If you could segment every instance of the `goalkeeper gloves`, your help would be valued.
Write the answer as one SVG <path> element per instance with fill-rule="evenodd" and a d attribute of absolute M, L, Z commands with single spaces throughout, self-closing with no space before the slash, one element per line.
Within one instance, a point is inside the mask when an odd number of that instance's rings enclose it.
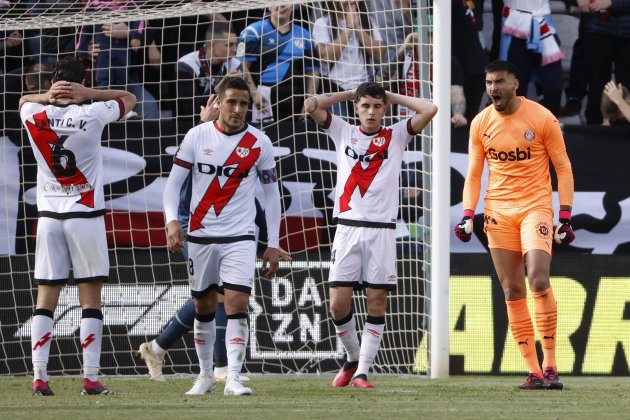
<path fill-rule="evenodd" d="M 571 211 L 565 210 L 560 210 L 559 215 L 559 223 L 556 227 L 554 233 L 554 241 L 558 244 L 570 244 L 575 239 L 575 235 L 572 228 L 571 223 Z"/>
<path fill-rule="evenodd" d="M 463 242 L 468 242 L 471 240 L 473 231 L 473 221 L 474 211 L 470 210 L 464 210 L 464 215 L 460 223 L 455 226 L 454 231 L 455 234 L 458 239 Z"/>

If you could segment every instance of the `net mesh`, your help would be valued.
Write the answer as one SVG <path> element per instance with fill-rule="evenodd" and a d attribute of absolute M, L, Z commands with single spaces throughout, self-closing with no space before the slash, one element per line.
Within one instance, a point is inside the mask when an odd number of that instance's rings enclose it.
<path fill-rule="evenodd" d="M 0 113 L 0 281 L 0 374 L 27 374 L 31 372 L 30 325 L 37 292 L 32 282 L 37 216 L 35 202 L 35 161 L 16 108 L 21 94 L 46 88 L 51 66 L 64 55 L 75 54 L 82 35 L 89 34 L 83 60 L 90 71 L 87 84 L 103 87 L 101 73 L 106 72 L 108 86 L 121 86 L 135 92 L 141 103 L 126 120 L 108 125 L 103 135 L 107 229 L 111 263 L 110 278 L 103 290 L 104 320 L 102 372 L 113 374 L 146 374 L 145 365 L 135 354 L 140 344 L 155 337 L 190 296 L 183 257 L 166 252 L 161 196 L 174 153 L 185 132 L 199 120 L 199 107 L 205 104 L 224 62 L 237 55 L 237 71 L 248 74 L 262 96 L 266 95 L 272 115 L 252 112 L 247 119 L 264 130 L 274 144 L 283 201 L 281 246 L 292 254 L 292 261 L 282 263 L 277 277 L 270 281 L 258 276 L 250 303 L 250 341 L 245 367 L 249 372 L 330 372 L 338 369 L 344 355 L 327 310 L 328 289 L 325 285 L 330 265 L 330 247 L 334 233 L 332 213 L 336 163 L 332 141 L 300 112 L 305 95 L 353 88 L 362 81 L 377 80 L 390 91 L 431 99 L 429 26 L 431 7 L 428 1 L 370 0 L 363 2 L 264 2 L 250 0 L 206 2 L 168 1 L 123 2 L 85 2 L 51 1 L 0 2 L 0 35 L 10 41 L 3 50 L 1 83 L 3 107 Z M 385 333 L 373 370 L 385 373 L 428 372 L 430 236 L 431 136 L 430 126 L 407 147 L 401 178 L 399 219 L 397 225 L 398 289 L 390 294 Z M 294 46 L 313 50 L 299 60 L 261 54 L 244 70 L 241 61 L 254 57 L 256 48 L 265 50 L 264 40 L 245 42 L 244 30 L 256 22 L 270 17 L 269 7 L 292 4 L 291 22 L 304 32 Z M 69 374 L 80 373 L 81 351 L 79 340 L 80 310 L 76 286 L 71 281 L 62 293 L 56 313 L 49 372 Z M 164 373 L 193 373 L 198 371 L 192 335 L 188 333 L 169 350 Z M 365 295 L 355 292 L 354 308 L 360 332 L 366 315 Z M 207 37 L 220 20 L 229 22 L 230 34 L 212 39 Z M 407 116 L 409 111 L 392 107 L 386 118 L 387 125 Z M 217 44 L 224 44 L 223 60 L 214 64 L 211 54 L 199 55 L 204 45 L 218 57 Z M 332 111 L 354 122 L 352 106 Z M 112 48 L 93 47 L 105 35 Z M 342 12 L 347 3 L 354 3 L 352 12 Z M 124 34 L 115 48 L 116 30 Z M 199 61 L 208 57 L 207 70 Z M 140 46 L 132 45 L 133 38 L 140 39 Z"/>

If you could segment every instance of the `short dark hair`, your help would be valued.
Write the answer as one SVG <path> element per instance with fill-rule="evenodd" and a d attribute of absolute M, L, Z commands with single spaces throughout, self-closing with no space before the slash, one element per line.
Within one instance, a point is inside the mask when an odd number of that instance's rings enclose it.
<path fill-rule="evenodd" d="M 56 63 L 52 75 L 52 82 L 63 81 L 79 83 L 83 83 L 85 76 L 85 68 L 79 58 L 75 56 L 67 56 Z"/>
<path fill-rule="evenodd" d="M 369 96 L 374 98 L 381 99 L 386 103 L 387 97 L 385 88 L 381 85 L 375 82 L 364 82 L 359 85 L 356 89 L 355 94 L 355 102 L 359 102 L 362 97 Z"/>
<path fill-rule="evenodd" d="M 219 20 L 215 20 L 210 23 L 206 31 L 205 38 L 206 41 L 225 40 L 224 33 L 231 33 L 231 24 L 227 21 Z"/>
<path fill-rule="evenodd" d="M 220 99 L 223 97 L 227 89 L 231 89 L 247 91 L 251 100 L 251 95 L 249 87 L 243 78 L 236 76 L 231 76 L 229 77 L 225 77 L 219 84 L 216 89 L 216 90 Z"/>
<path fill-rule="evenodd" d="M 492 73 L 496 72 L 505 71 L 509 74 L 511 74 L 515 77 L 517 77 L 517 70 L 516 66 L 512 63 L 508 61 L 502 60 L 496 60 L 487 64 L 485 68 L 485 73 Z"/>

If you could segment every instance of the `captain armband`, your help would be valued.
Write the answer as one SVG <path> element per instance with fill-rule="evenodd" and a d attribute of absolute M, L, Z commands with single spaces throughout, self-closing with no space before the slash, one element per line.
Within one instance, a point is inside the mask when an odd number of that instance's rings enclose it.
<path fill-rule="evenodd" d="M 266 184 L 270 184 L 278 181 L 278 177 L 277 172 L 275 167 L 270 169 L 260 170 L 258 171 L 258 175 L 261 182 L 261 183 Z"/>

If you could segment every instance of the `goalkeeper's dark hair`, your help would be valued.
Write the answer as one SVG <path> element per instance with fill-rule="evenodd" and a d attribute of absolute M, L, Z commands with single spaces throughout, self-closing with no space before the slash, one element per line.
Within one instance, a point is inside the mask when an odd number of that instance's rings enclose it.
<path fill-rule="evenodd" d="M 355 102 L 359 102 L 361 98 L 368 96 L 379 99 L 383 99 L 383 102 L 387 102 L 387 95 L 386 91 L 384 87 L 378 83 L 374 82 L 364 82 L 357 87 L 355 91 Z"/>
<path fill-rule="evenodd" d="M 251 93 L 248 85 L 243 78 L 236 76 L 229 77 L 225 77 L 219 84 L 216 89 L 219 98 L 223 98 L 226 90 L 231 89 L 247 91 L 251 101 Z"/>
<path fill-rule="evenodd" d="M 495 60 L 486 65 L 485 69 L 485 73 L 492 73 L 496 72 L 505 71 L 509 74 L 514 75 L 512 76 L 517 77 L 517 70 L 516 66 L 512 63 L 508 61 L 502 60 Z"/>
<path fill-rule="evenodd" d="M 52 75 L 52 82 L 62 81 L 73 82 L 82 84 L 85 78 L 85 68 L 79 58 L 74 56 L 67 56 L 56 63 Z"/>

